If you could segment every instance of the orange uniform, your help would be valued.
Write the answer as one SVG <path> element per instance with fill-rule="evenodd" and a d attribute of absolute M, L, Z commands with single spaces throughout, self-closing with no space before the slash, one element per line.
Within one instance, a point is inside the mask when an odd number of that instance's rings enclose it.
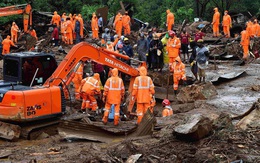
<path fill-rule="evenodd" d="M 64 21 L 61 21 L 61 29 L 60 27 L 61 31 L 62 41 L 67 44 L 67 37 L 65 32 L 66 28 L 65 24 L 66 25 L 67 25 L 66 21 L 62 20 Z"/>
<path fill-rule="evenodd" d="M 247 31 L 249 36 L 251 37 L 253 33 L 252 32 L 253 23 L 249 20 L 246 25 L 247 27 L 246 26 L 246 31 Z"/>
<path fill-rule="evenodd" d="M 35 29 L 34 31 L 34 29 L 30 29 L 32 30 L 29 30 L 29 33 L 31 36 L 36 38 L 37 41 L 38 39 Z"/>
<path fill-rule="evenodd" d="M 92 32 L 92 38 L 94 39 L 98 39 L 99 38 L 98 33 L 99 28 L 98 25 L 98 20 L 96 15 L 94 14 L 92 18 L 91 24 Z"/>
<path fill-rule="evenodd" d="M 243 59 L 247 59 L 249 54 L 249 48 L 250 40 L 250 36 L 247 30 L 243 30 L 241 33 L 241 40 L 240 44 L 242 45 L 243 49 Z"/>
<path fill-rule="evenodd" d="M 2 46 L 2 55 L 9 54 L 10 52 L 10 48 L 11 46 L 15 46 L 15 45 L 11 39 L 10 41 L 10 37 L 9 35 L 6 37 L 7 38 L 2 41 L 3 48 Z"/>
<path fill-rule="evenodd" d="M 19 28 L 14 21 L 11 28 L 11 40 L 15 43 L 17 43 L 18 34 Z"/>
<path fill-rule="evenodd" d="M 100 94 L 99 76 L 99 75 L 100 74 L 95 73 L 93 77 L 88 77 L 82 80 L 81 83 L 80 91 L 83 99 L 81 107 L 82 110 L 85 110 L 87 108 L 92 108 L 92 111 L 96 111 L 98 106 L 97 107 L 97 102 L 94 96 L 94 95 L 99 94 Z"/>
<path fill-rule="evenodd" d="M 122 34 L 123 23 L 122 18 L 122 17 L 121 15 L 118 20 L 115 21 L 115 27 L 116 33 L 120 38 Z"/>
<path fill-rule="evenodd" d="M 185 75 L 186 73 L 185 66 L 181 61 L 180 57 L 177 57 L 175 61 L 172 66 L 173 74 L 173 80 L 174 84 L 173 87 L 176 92 L 178 89 L 178 85 L 180 80 L 186 80 L 186 75 Z"/>
<path fill-rule="evenodd" d="M 122 17 L 121 13 L 119 11 L 118 13 L 115 17 L 113 25 L 115 29 L 115 23 L 120 19 L 118 18 Z"/>
<path fill-rule="evenodd" d="M 80 35 L 82 39 L 84 36 L 83 32 L 84 33 L 83 31 L 84 29 L 84 24 L 83 19 L 81 15 L 82 14 L 78 14 L 78 19 L 80 23 Z"/>
<path fill-rule="evenodd" d="M 258 25 L 257 20 L 254 20 L 254 22 L 252 26 L 252 32 L 251 36 L 253 37 L 257 37 L 260 31 L 258 31 L 259 29 L 259 23 Z"/>
<path fill-rule="evenodd" d="M 223 17 L 223 23 L 222 21 L 223 31 L 227 38 L 228 37 L 229 39 L 230 35 L 230 28 L 232 24 L 232 21 L 230 15 L 227 14 L 227 11 L 225 11 L 225 13 Z"/>
<path fill-rule="evenodd" d="M 124 30 L 124 35 L 130 35 L 131 30 L 130 25 L 130 16 L 129 18 L 127 11 L 124 16 L 122 18 L 122 22 Z"/>
<path fill-rule="evenodd" d="M 166 12 L 167 14 L 167 20 L 166 25 L 167 23 L 167 28 L 168 32 L 170 29 L 171 31 L 174 24 L 174 14 L 171 12 L 170 12 L 169 8 Z"/>
<path fill-rule="evenodd" d="M 124 96 L 125 92 L 124 84 L 122 79 L 118 77 L 118 69 L 116 68 L 115 67 L 112 71 L 112 76 L 109 78 L 107 80 L 105 84 L 104 89 L 103 97 L 104 99 L 106 98 L 105 110 L 104 114 L 103 121 L 106 125 L 108 118 L 108 117 L 112 103 L 113 104 L 115 105 L 115 112 L 114 121 L 114 125 L 118 125 L 119 121 L 120 113 L 120 104 Z"/>
<path fill-rule="evenodd" d="M 142 66 L 139 70 L 140 76 L 136 77 L 135 82 L 134 80 L 132 95 L 134 97 L 136 97 L 137 101 L 137 117 L 138 115 L 137 124 L 140 124 L 140 121 L 141 123 L 143 117 L 147 110 L 151 105 L 151 95 L 154 95 L 155 91 L 154 89 L 154 85 L 152 80 L 148 75 L 147 77 L 147 72 L 146 68 Z"/>
<path fill-rule="evenodd" d="M 170 68 L 172 64 L 175 60 L 175 58 L 179 56 L 180 46 L 181 48 L 181 43 L 180 39 L 175 36 L 173 38 L 169 38 L 167 44 L 166 49 L 168 53 L 169 61 L 169 66 Z"/>
<path fill-rule="evenodd" d="M 73 30 L 73 25 L 71 21 L 72 20 L 67 19 L 64 25 L 65 27 L 65 32 L 67 40 L 67 44 L 73 44 L 73 32 L 74 28 Z"/>
<path fill-rule="evenodd" d="M 78 68 L 76 72 L 75 71 L 75 75 L 73 79 L 72 78 L 72 82 L 74 83 L 74 90 L 75 98 L 76 100 L 80 100 L 80 87 L 83 75 L 83 72 L 84 64 L 81 64 Z"/>
<path fill-rule="evenodd" d="M 215 14 L 214 12 L 212 23 L 211 23 L 213 26 L 213 36 L 218 37 L 219 35 L 219 30 L 220 18 L 220 14 L 218 10 L 218 8 L 214 8 Z"/>
<path fill-rule="evenodd" d="M 165 106 L 164 110 L 162 112 L 162 117 L 165 117 L 173 115 L 173 111 L 171 107 L 172 106 Z"/>
<path fill-rule="evenodd" d="M 57 11 L 54 11 L 54 16 L 53 14 L 51 22 L 54 26 L 54 24 L 58 25 L 56 26 L 59 27 L 61 22 L 61 18 L 60 15 L 58 15 Z"/>

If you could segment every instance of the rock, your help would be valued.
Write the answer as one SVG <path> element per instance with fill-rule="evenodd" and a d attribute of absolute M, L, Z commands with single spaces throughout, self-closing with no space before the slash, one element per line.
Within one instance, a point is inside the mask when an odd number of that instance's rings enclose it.
<path fill-rule="evenodd" d="M 126 163 L 134 163 L 143 155 L 141 154 L 134 154 L 136 155 L 132 155 L 127 159 Z"/>
<path fill-rule="evenodd" d="M 178 138 L 190 141 L 195 141 L 205 137 L 206 136 L 211 132 L 212 128 L 212 121 L 208 118 L 204 116 L 201 114 L 196 114 L 189 116 L 185 117 L 184 121 L 179 125 L 174 128 L 173 134 Z"/>
<path fill-rule="evenodd" d="M 256 92 L 260 91 L 260 85 L 254 85 L 250 88 L 254 91 L 258 91 Z"/>
<path fill-rule="evenodd" d="M 187 86 L 187 87 L 182 88 L 177 96 L 177 98 L 178 102 L 183 103 L 195 102 L 197 100 L 206 100 L 218 94 L 217 93 L 215 86 L 210 82 L 205 83 L 207 84 L 199 85 L 195 85 L 195 84 Z"/>

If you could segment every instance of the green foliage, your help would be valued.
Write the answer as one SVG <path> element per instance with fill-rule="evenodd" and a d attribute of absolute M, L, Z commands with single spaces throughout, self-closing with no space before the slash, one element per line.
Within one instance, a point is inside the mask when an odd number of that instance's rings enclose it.
<path fill-rule="evenodd" d="M 80 13 L 81 13 L 84 19 L 89 20 L 92 18 L 92 15 L 98 8 L 105 7 L 101 5 L 83 5 L 83 6 Z"/>
<path fill-rule="evenodd" d="M 189 21 L 193 21 L 194 16 L 193 11 L 193 9 L 192 8 L 180 7 L 175 14 L 176 19 L 177 19 L 176 23 L 180 23 L 184 20 L 187 19 Z"/>

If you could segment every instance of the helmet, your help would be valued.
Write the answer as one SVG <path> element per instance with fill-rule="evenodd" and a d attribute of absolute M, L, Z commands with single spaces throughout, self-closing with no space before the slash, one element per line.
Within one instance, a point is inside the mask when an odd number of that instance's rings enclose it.
<path fill-rule="evenodd" d="M 169 32 L 169 36 L 174 37 L 175 36 L 175 32 L 171 30 Z"/>
<path fill-rule="evenodd" d="M 162 102 L 162 105 L 165 106 L 169 106 L 170 105 L 170 101 L 168 99 L 164 99 Z"/>

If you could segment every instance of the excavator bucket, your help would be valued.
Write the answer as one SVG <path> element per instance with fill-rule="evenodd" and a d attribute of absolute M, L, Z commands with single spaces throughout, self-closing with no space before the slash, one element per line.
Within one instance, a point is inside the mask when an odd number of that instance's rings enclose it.
<path fill-rule="evenodd" d="M 21 127 L 17 125 L 7 123 L 3 122 L 0 121 L 0 138 L 2 138 L 10 140 L 18 139 L 20 136 L 21 131 Z"/>

